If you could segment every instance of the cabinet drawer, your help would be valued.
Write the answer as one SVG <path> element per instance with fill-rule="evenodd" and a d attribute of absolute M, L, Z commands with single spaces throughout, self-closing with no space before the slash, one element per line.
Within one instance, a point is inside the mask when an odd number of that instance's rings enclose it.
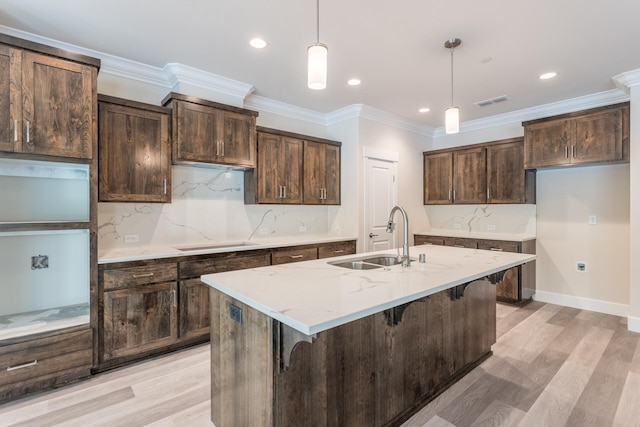
<path fill-rule="evenodd" d="M 460 238 L 453 238 L 445 237 L 444 242 L 445 246 L 461 247 L 465 248 L 469 248 L 478 249 L 478 241 L 474 239 Z"/>
<path fill-rule="evenodd" d="M 79 373 L 75 377 L 87 376 L 92 365 L 92 334 L 91 329 L 87 328 L 79 331 L 60 333 L 50 336 L 26 341 L 0 347 L 0 402 L 5 394 L 5 386 L 20 382 L 45 380 L 60 376 L 68 376 L 69 372 L 78 371 L 84 371 L 84 375 Z"/>
<path fill-rule="evenodd" d="M 104 270 L 104 289 L 107 290 L 115 289 L 160 282 L 177 281 L 177 263 L 164 264 L 159 264 L 109 270 Z"/>
<path fill-rule="evenodd" d="M 478 242 L 478 249 L 482 249 L 489 250 L 510 252 L 521 253 L 521 244 L 518 242 L 505 241 L 491 240 L 482 240 Z"/>
<path fill-rule="evenodd" d="M 270 254 L 266 251 L 261 251 L 257 253 L 245 253 L 241 252 L 231 253 L 199 259 L 180 262 L 179 266 L 180 276 L 181 279 L 190 278 L 196 278 L 206 274 L 260 267 L 270 265 Z"/>
<path fill-rule="evenodd" d="M 280 264 L 310 260 L 318 259 L 318 251 L 317 247 L 310 247 L 291 247 L 272 250 L 272 265 L 276 265 Z"/>
<path fill-rule="evenodd" d="M 445 244 L 444 239 L 444 237 L 435 236 L 415 235 L 414 236 L 414 244 L 415 246 L 424 245 L 443 245 Z"/>
<path fill-rule="evenodd" d="M 323 244 L 318 247 L 318 258 L 320 259 L 332 257 L 352 254 L 356 253 L 356 241 L 347 241 L 345 242 L 339 242 Z"/>

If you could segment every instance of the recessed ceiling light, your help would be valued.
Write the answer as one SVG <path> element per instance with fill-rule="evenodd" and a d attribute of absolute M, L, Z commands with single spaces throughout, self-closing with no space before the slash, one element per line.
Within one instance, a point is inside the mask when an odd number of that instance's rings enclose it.
<path fill-rule="evenodd" d="M 249 44 L 253 47 L 257 49 L 261 49 L 266 47 L 267 46 L 267 42 L 264 40 L 260 38 L 255 38 L 250 40 Z"/>
<path fill-rule="evenodd" d="M 353 78 L 347 81 L 348 85 L 355 86 L 359 85 L 361 84 L 361 80 L 356 78 Z"/>
<path fill-rule="evenodd" d="M 421 113 L 426 113 L 430 111 L 430 108 L 424 107 L 417 110 Z"/>
<path fill-rule="evenodd" d="M 547 72 L 549 73 L 545 73 L 539 76 L 539 79 L 546 80 L 546 79 L 550 79 L 556 77 L 557 73 L 555 72 Z"/>

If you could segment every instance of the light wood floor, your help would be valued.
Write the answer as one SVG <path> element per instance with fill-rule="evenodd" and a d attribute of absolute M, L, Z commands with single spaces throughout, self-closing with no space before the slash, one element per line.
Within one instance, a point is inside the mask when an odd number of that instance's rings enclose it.
<path fill-rule="evenodd" d="M 497 343 L 492 347 L 495 354 L 406 422 L 402 427 L 523 426 L 640 426 L 640 334 L 631 333 L 626 330 L 626 319 L 548 304 L 534 302 L 522 308 L 498 304 Z M 81 383 L 0 406 L 0 426 L 213 426 L 209 418 L 209 347 L 204 345 L 133 366 L 101 374 Z"/>

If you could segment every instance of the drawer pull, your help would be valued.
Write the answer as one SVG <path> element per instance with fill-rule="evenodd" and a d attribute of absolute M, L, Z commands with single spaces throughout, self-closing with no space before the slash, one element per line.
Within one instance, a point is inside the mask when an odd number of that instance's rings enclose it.
<path fill-rule="evenodd" d="M 18 142 L 18 120 L 14 120 L 14 142 Z"/>
<path fill-rule="evenodd" d="M 342 253 L 345 251 L 341 249 L 339 250 L 334 250 L 333 253 L 336 254 Z"/>
<path fill-rule="evenodd" d="M 28 121 L 26 121 L 26 142 L 29 143 L 30 141 L 30 122 Z"/>
<path fill-rule="evenodd" d="M 304 257 L 304 255 L 291 255 L 290 258 L 293 259 L 300 259 Z"/>
<path fill-rule="evenodd" d="M 29 367 L 34 366 L 37 364 L 37 360 L 32 360 L 34 361 L 29 362 L 19 365 L 10 366 L 5 369 L 8 371 L 12 371 L 20 369 Z"/>
<path fill-rule="evenodd" d="M 504 250 L 500 248 L 496 248 L 492 247 L 489 249 L 492 251 L 498 251 L 502 252 Z"/>
<path fill-rule="evenodd" d="M 148 273 L 140 274 L 133 274 L 133 278 L 138 278 L 151 277 L 155 274 L 152 272 Z"/>
<path fill-rule="evenodd" d="M 461 248 L 465 248 L 465 246 L 463 245 L 453 245 L 454 247 Z"/>

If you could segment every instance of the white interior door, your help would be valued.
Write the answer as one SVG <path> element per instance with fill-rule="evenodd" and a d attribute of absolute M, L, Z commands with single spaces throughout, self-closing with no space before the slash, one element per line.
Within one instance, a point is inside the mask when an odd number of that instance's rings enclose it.
<path fill-rule="evenodd" d="M 387 221 L 391 210 L 397 203 L 397 185 L 396 181 L 397 171 L 397 162 L 365 157 L 365 204 L 364 209 L 365 223 L 364 232 L 365 230 L 366 252 L 372 251 L 393 249 L 395 240 L 395 233 L 386 233 Z"/>

